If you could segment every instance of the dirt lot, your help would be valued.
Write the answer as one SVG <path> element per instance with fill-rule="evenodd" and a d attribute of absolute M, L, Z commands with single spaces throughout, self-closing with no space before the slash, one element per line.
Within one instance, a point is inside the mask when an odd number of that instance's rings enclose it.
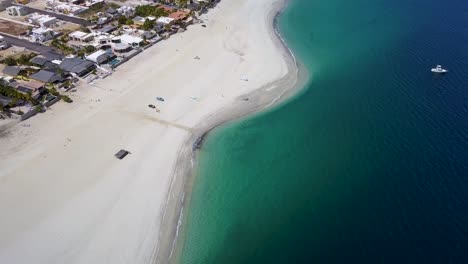
<path fill-rule="evenodd" d="M 80 25 L 64 21 L 60 20 L 56 24 L 50 27 L 52 29 L 56 32 L 68 33 L 79 29 L 82 27 Z"/>
<path fill-rule="evenodd" d="M 1 19 L 0 20 L 0 32 L 16 36 L 18 36 L 25 33 L 28 29 L 29 28 L 25 25 L 9 21 Z"/>
<path fill-rule="evenodd" d="M 30 1 L 27 5 L 32 7 L 42 9 L 46 9 L 47 6 L 46 1 L 47 0 L 32 0 L 34 1 Z"/>
<path fill-rule="evenodd" d="M 11 46 L 11 47 L 5 50 L 1 50 L 0 53 L 0 57 L 10 57 L 17 58 L 22 55 L 24 54 L 26 55 L 31 53 L 32 52 L 22 47 Z"/>
<path fill-rule="evenodd" d="M 27 55 L 31 53 L 33 53 L 25 48 L 13 46 L 5 50 L 0 51 L 0 61 L 7 57 L 12 57 L 16 59 L 22 55 Z M 0 65 L 2 65 L 1 63 Z"/>
<path fill-rule="evenodd" d="M 13 20 L 21 22 L 25 22 L 26 16 L 12 16 L 8 15 L 8 12 L 6 11 L 1 11 L 0 14 L 0 19 L 5 18 L 5 20 Z"/>

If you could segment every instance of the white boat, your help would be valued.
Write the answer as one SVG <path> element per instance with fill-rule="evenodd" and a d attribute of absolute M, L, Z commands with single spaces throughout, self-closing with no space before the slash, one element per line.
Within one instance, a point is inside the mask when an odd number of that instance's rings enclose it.
<path fill-rule="evenodd" d="M 436 67 L 431 69 L 431 72 L 436 73 L 442 73 L 440 74 L 446 73 L 449 71 L 445 69 L 443 69 L 441 65 L 437 65 Z"/>

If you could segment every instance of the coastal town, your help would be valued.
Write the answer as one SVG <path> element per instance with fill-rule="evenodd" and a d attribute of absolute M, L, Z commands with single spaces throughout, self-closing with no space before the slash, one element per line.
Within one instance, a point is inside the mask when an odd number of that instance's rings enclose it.
<path fill-rule="evenodd" d="M 111 76 L 117 67 L 150 47 L 174 34 L 185 31 L 190 24 L 201 23 L 198 17 L 217 4 L 218 0 L 129 0 L 125 1 L 117 0 L 17 0 L 0 12 L 0 119 L 14 119 L 22 121 L 46 110 L 52 105 L 61 100 L 66 103 L 74 102 L 69 95 L 80 90 L 80 85 Z"/>
<path fill-rule="evenodd" d="M 286 5 L 286 0 L 224 0 L 217 2 L 202 1 L 149 3 L 138 0 L 107 0 L 102 7 L 73 15 L 51 10 L 39 1 L 20 4 L 2 1 L 5 11 L 0 12 L 0 33 L 5 41 L 0 72 L 3 77 L 2 93 L 7 102 L 0 125 L 0 210 L 6 213 L 0 217 L 0 263 L 135 264 L 174 263 L 180 253 L 191 191 L 199 166 L 198 157 L 207 150 L 215 127 L 280 104 L 296 92 L 299 69 L 294 58 L 278 34 L 274 21 Z M 31 31 L 40 28 L 62 34 L 41 42 Z M 10 5 L 43 9 L 18 16 L 9 15 Z M 56 18 L 54 24 L 40 27 L 27 19 L 45 15 Z M 39 87 L 35 93 L 23 87 L 35 85 Z M 234 143 L 237 133 L 225 139 Z M 239 131 L 251 132 L 251 128 L 241 127 Z M 254 140 L 261 143 L 263 135 Z M 153 38 L 145 34 L 156 34 Z"/>

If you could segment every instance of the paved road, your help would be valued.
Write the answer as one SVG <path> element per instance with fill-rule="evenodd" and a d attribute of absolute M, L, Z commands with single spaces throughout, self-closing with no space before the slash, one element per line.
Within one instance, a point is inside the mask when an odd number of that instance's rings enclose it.
<path fill-rule="evenodd" d="M 56 51 L 53 47 L 45 46 L 35 43 L 30 42 L 26 40 L 10 36 L 3 33 L 0 33 L 1 37 L 2 35 L 8 43 L 15 46 L 23 47 L 30 50 L 43 54 L 53 51 Z"/>
<path fill-rule="evenodd" d="M 30 12 L 37 12 L 43 14 L 49 15 L 55 17 L 59 19 L 84 26 L 89 26 L 93 24 L 87 20 L 78 17 L 74 17 L 53 12 L 28 6 L 23 5 L 19 4 L 15 4 L 15 5 L 24 7 L 24 8 Z"/>

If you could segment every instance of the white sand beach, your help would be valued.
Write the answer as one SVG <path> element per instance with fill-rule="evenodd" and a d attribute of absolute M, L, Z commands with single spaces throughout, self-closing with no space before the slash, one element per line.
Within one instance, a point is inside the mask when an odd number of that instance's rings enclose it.
<path fill-rule="evenodd" d="M 77 92 L 70 95 L 75 103 L 69 104 L 61 102 L 52 106 L 47 112 L 29 119 L 2 133 L 0 139 L 0 263 L 69 263 L 114 263 L 154 263 L 162 243 L 172 243 L 160 238 L 160 231 L 174 227 L 162 224 L 170 197 L 177 197 L 176 188 L 171 188 L 176 172 L 190 162 L 179 162 L 181 150 L 190 151 L 194 139 L 215 124 L 250 111 L 275 99 L 296 81 L 295 66 L 289 55 L 274 34 L 272 26 L 272 14 L 282 3 L 276 0 L 222 0 L 217 7 L 202 16 L 206 28 L 198 24 L 190 26 L 187 31 L 155 45 L 119 67 L 112 76 L 78 88 Z M 121 161 L 113 156 L 120 148 L 132 152 Z M 154 104 L 161 112 L 149 108 L 147 104 Z M 165 98 L 165 102 L 155 101 L 158 96 Z"/>

